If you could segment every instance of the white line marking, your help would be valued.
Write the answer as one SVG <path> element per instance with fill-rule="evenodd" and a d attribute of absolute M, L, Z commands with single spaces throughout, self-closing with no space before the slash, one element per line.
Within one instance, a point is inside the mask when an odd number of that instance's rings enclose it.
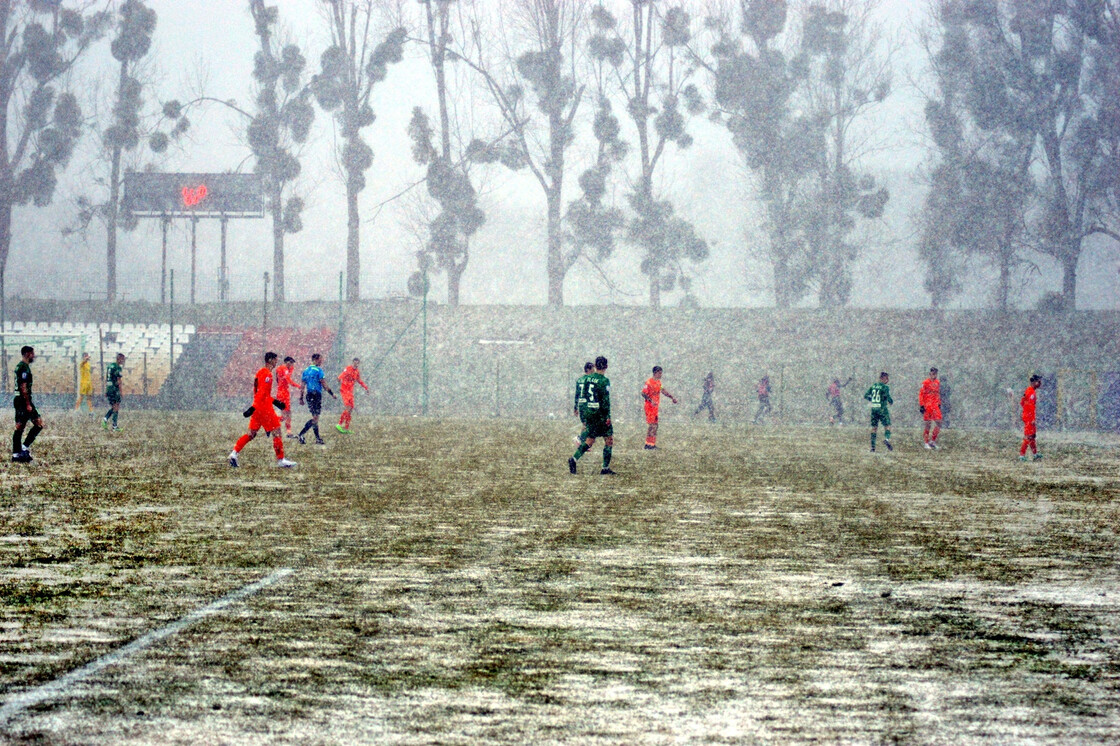
<path fill-rule="evenodd" d="M 55 680 L 12 698 L 0 708 L 0 724 L 4 724 L 26 709 L 60 694 L 68 687 L 158 642 L 179 632 L 203 618 L 217 613 L 235 603 L 281 581 L 293 573 L 293 569 L 283 568 L 260 580 L 240 588 L 170 624 L 148 633 L 119 649 L 109 653 Z"/>

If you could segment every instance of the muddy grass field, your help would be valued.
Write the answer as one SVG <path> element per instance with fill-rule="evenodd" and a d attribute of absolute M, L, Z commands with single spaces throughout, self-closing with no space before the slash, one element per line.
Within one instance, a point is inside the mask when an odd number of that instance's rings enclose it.
<path fill-rule="evenodd" d="M 104 433 L 89 420 L 58 412 L 35 448 L 35 466 L 0 465 L 0 741 L 37 744 L 398 743 L 1100 743 L 1120 738 L 1120 438 L 1042 434 L 1043 462 L 1019 463 L 1015 434 L 946 431 L 943 452 L 922 451 L 916 431 L 896 431 L 894 454 L 868 454 L 865 430 L 662 425 L 660 451 L 644 452 L 638 424 L 620 424 L 612 478 L 598 475 L 600 447 L 584 458 L 575 478 L 566 472 L 576 426 L 566 422 L 358 420 L 350 437 L 324 429 L 328 447 L 289 445 L 294 470 L 276 470 L 265 438 L 249 444 L 236 471 L 224 459 L 245 422 L 238 416 L 125 414 L 122 433 Z M 81 679 L 58 679 L 285 567 L 291 574 Z"/>

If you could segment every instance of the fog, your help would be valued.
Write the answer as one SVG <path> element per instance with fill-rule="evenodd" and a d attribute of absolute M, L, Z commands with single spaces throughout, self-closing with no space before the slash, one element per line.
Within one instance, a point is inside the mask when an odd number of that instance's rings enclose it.
<path fill-rule="evenodd" d="M 922 113 L 930 66 L 920 39 L 926 4 L 907 0 L 885 0 L 876 12 L 889 41 L 895 42 L 891 94 L 864 125 L 877 143 L 861 161 L 861 168 L 890 190 L 884 216 L 861 226 L 855 236 L 862 250 L 852 272 L 851 307 L 928 307 L 918 253 L 919 215 L 926 195 L 931 147 Z M 773 278 L 765 254 L 765 209 L 757 198 L 756 176 L 746 169 L 726 127 L 698 115 L 686 124 L 696 143 L 685 151 L 669 146 L 655 176 L 655 187 L 709 244 L 709 258 L 686 268 L 699 306 L 766 307 L 774 304 Z M 74 224 L 78 196 L 95 193 L 105 176 L 105 163 L 93 163 L 117 71 L 104 38 L 74 74 L 71 85 L 80 91 L 89 127 L 48 208 L 17 207 L 8 278 L 36 277 L 36 283 L 9 282 L 8 296 L 98 299 L 105 294 L 105 239 L 103 225 L 66 236 L 63 229 Z M 413 106 L 435 110 L 435 83 L 420 49 L 412 43 L 371 98 L 378 120 L 363 133 L 375 156 L 361 199 L 362 298 L 406 295 L 408 278 L 417 268 L 418 239 L 409 218 L 423 194 L 424 168 L 413 161 L 407 131 Z M 159 19 L 148 64 L 155 86 L 144 94 L 148 113 L 170 99 L 188 100 L 201 94 L 251 107 L 253 55 L 257 47 L 247 3 L 225 0 L 151 1 Z M 462 279 L 461 303 L 543 304 L 546 297 L 544 194 L 527 171 L 511 172 L 495 164 L 471 170 L 487 221 L 472 238 L 469 263 Z M 333 149 L 338 136 L 334 118 L 318 109 L 309 143 L 299 152 L 303 171 L 293 190 L 306 201 L 302 231 L 286 237 L 287 300 L 336 299 L 345 262 L 346 228 L 345 190 Z M 253 162 L 241 121 L 221 104 L 208 104 L 191 111 L 191 130 L 158 161 L 159 170 L 195 172 L 252 171 Z M 565 304 L 647 304 L 649 280 L 639 271 L 640 251 L 622 239 L 613 255 L 603 263 L 577 262 L 563 283 Z M 259 298 L 263 273 L 272 269 L 272 235 L 268 219 L 233 221 L 230 226 L 230 292 L 232 300 Z M 120 237 L 118 281 L 120 300 L 159 300 L 159 221 L 148 220 Z M 1117 243 L 1104 237 L 1088 241 L 1079 266 L 1077 308 L 1110 309 L 1120 306 Z M 279 5 L 282 34 L 300 45 L 313 73 L 329 38 L 319 0 L 287 0 Z M 1012 304 L 1032 308 L 1044 293 L 1061 289 L 1061 270 L 1055 260 L 1034 253 L 1013 277 Z M 461 65 L 454 71 L 454 115 L 497 128 L 500 116 L 479 86 L 464 95 L 471 76 Z M 217 220 L 199 223 L 198 301 L 216 301 L 219 232 Z M 565 183 L 565 203 L 578 196 L 577 175 L 592 159 L 596 142 L 590 135 L 591 102 L 579 115 Z M 946 307 L 991 306 L 995 269 L 975 260 L 964 274 L 962 291 Z M 172 223 L 169 267 L 175 270 L 177 299 L 187 299 L 190 268 L 188 220 Z M 609 200 L 623 208 L 632 174 L 633 147 L 628 161 L 615 171 Z M 432 298 L 441 303 L 446 297 L 444 277 L 434 277 Z M 680 303 L 680 290 L 664 295 L 666 307 Z M 697 83 L 707 97 L 712 83 L 700 72 Z M 704 3 L 688 2 L 684 6 L 700 18 Z M 623 139 L 635 140 L 628 120 L 623 116 Z M 811 293 L 799 305 L 817 305 Z"/>

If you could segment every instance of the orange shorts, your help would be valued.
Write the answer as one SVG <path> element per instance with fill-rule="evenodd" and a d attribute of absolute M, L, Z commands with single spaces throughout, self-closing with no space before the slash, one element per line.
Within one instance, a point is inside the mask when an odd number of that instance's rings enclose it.
<path fill-rule="evenodd" d="M 659 407 L 652 407 L 647 404 L 644 408 L 646 420 L 647 424 L 657 424 L 658 422 Z"/>
<path fill-rule="evenodd" d="M 939 406 L 937 407 L 928 407 L 927 405 L 924 415 L 924 421 L 938 421 L 942 420 L 942 414 Z"/>
<path fill-rule="evenodd" d="M 279 429 L 281 425 L 281 421 L 273 408 L 271 404 L 263 410 L 259 409 L 255 410 L 250 419 L 249 426 L 249 430 L 259 430 L 263 429 L 266 433 Z"/>

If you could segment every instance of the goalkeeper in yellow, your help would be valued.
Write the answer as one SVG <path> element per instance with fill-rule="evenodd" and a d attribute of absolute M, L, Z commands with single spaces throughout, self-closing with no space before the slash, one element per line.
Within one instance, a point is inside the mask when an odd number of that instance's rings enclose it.
<path fill-rule="evenodd" d="M 79 366 L 79 385 L 78 394 L 75 406 L 75 411 L 79 411 L 84 400 L 88 407 L 89 414 L 93 414 L 93 390 L 90 354 L 84 351 Z"/>
<path fill-rule="evenodd" d="M 603 461 L 600 474 L 607 475 L 616 474 L 610 468 L 613 444 L 613 431 L 610 415 L 610 381 L 605 375 L 608 365 L 607 358 L 600 356 L 595 359 L 595 371 L 578 379 L 575 400 L 586 427 L 580 435 L 580 444 L 573 456 L 568 461 L 569 469 L 572 474 L 577 474 L 577 462 L 593 445 L 597 437 L 604 437 Z"/>

